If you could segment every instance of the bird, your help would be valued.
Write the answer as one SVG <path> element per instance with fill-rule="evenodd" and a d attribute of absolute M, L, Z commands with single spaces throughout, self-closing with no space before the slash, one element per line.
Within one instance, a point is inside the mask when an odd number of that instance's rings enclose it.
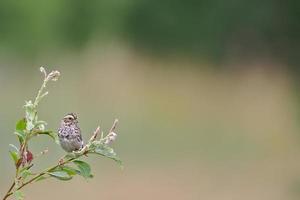
<path fill-rule="evenodd" d="M 82 138 L 81 131 L 78 125 L 77 115 L 74 113 L 69 113 L 65 115 L 61 121 L 60 127 L 59 127 L 58 131 L 58 135 L 61 147 L 67 152 L 72 152 L 80 150 L 83 148 L 83 142 Z"/>

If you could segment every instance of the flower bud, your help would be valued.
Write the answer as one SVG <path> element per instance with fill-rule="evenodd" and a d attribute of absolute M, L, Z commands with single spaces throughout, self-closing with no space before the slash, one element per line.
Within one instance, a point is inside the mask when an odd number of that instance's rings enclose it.
<path fill-rule="evenodd" d="M 26 159 L 27 163 L 29 163 L 30 164 L 33 159 L 33 155 L 28 149 L 27 151 Z"/>
<path fill-rule="evenodd" d="M 117 134 L 115 132 L 111 132 L 109 135 L 110 140 L 112 141 L 116 140 Z"/>
<path fill-rule="evenodd" d="M 57 81 L 59 76 L 60 76 L 60 72 L 56 70 L 57 71 L 52 71 L 48 76 L 47 78 L 50 80 L 55 81 Z"/>
<path fill-rule="evenodd" d="M 40 70 L 45 76 L 45 78 L 47 74 L 45 68 L 41 66 L 40 69 Z"/>
<path fill-rule="evenodd" d="M 44 124 L 40 124 L 38 127 L 39 130 L 44 131 L 45 129 L 45 125 Z"/>
<path fill-rule="evenodd" d="M 107 138 L 104 143 L 106 144 L 110 144 L 112 142 L 116 140 L 117 134 L 114 132 L 110 132 L 107 136 Z"/>

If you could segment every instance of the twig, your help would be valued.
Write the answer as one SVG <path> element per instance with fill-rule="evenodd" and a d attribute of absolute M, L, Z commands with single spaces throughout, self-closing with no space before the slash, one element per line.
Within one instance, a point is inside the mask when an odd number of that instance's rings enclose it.
<path fill-rule="evenodd" d="M 98 126 L 94 132 L 92 136 L 89 141 L 91 142 L 95 140 L 96 139 L 98 134 L 99 134 L 100 130 L 100 126 Z"/>
<path fill-rule="evenodd" d="M 3 200 L 5 200 L 13 193 L 11 192 L 15 185 L 15 182 L 13 182 L 11 186 L 4 197 Z"/>
<path fill-rule="evenodd" d="M 110 133 L 114 131 L 118 122 L 118 118 L 117 120 L 116 118 L 109 132 Z"/>
<path fill-rule="evenodd" d="M 26 182 L 25 182 L 20 186 L 15 189 L 15 191 L 17 191 L 21 189 L 27 185 L 31 183 L 39 178 L 44 175 L 51 171 L 60 166 L 68 163 L 82 156 L 83 155 L 79 155 L 79 156 L 75 158 L 71 158 L 67 160 L 62 162 L 63 163 L 59 163 L 52 167 L 42 172 L 41 172 L 37 175 Z M 4 200 L 5 200 L 10 196 L 13 194 L 12 189 L 14 188 L 15 184 L 15 182 L 14 182 L 3 199 Z"/>
<path fill-rule="evenodd" d="M 89 141 L 80 151 L 80 153 L 85 153 L 88 148 L 90 143 L 94 141 L 97 137 L 98 133 L 99 135 L 100 130 L 100 126 L 98 126 L 89 140 Z"/>
<path fill-rule="evenodd" d="M 52 167 L 49 168 L 42 172 L 41 172 L 26 182 L 22 183 L 23 184 L 16 188 L 15 187 L 15 181 L 13 183 L 2 200 L 5 200 L 14 193 L 11 191 L 14 189 L 14 187 L 16 192 L 17 191 L 21 189 L 27 185 L 31 183 L 39 178 L 44 175 L 51 171 L 60 166 L 68 163 L 82 156 L 83 155 L 85 155 L 86 151 L 88 148 L 88 144 L 86 144 L 83 149 L 78 154 L 77 153 L 75 158 L 71 158 L 67 160 L 60 162 Z M 89 142 L 91 142 L 95 140 L 100 131 L 100 126 L 98 126 L 89 140 Z M 15 175 L 18 176 L 18 174 Z"/>

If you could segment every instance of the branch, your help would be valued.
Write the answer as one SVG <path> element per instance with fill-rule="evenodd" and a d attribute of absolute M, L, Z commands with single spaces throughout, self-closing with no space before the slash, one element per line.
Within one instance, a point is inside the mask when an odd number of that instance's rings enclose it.
<path fill-rule="evenodd" d="M 56 81 L 60 75 L 60 71 L 52 71 L 48 74 L 42 66 L 40 69 L 43 75 L 43 82 L 34 100 L 35 101 L 26 101 L 24 106 L 25 110 L 25 118 L 24 118 L 18 122 L 15 129 L 20 143 L 20 148 L 16 148 L 16 151 L 10 153 L 16 168 L 16 172 L 13 183 L 11 185 L 2 200 L 5 200 L 12 195 L 20 196 L 21 192 L 20 190 L 31 183 L 33 183 L 41 178 L 55 177 L 61 180 L 69 180 L 76 175 L 80 175 L 87 179 L 93 177 L 90 173 L 91 170 L 89 164 L 83 161 L 77 159 L 90 153 L 94 153 L 112 159 L 121 165 L 121 161 L 112 148 L 107 145 L 117 138 L 115 131 L 118 122 L 117 118 L 113 124 L 107 135 L 104 138 L 102 132 L 101 137 L 98 141 L 97 137 L 100 133 L 100 127 L 98 126 L 91 136 L 89 140 L 81 150 L 73 152 L 71 155 L 67 154 L 55 165 L 49 168 L 47 168 L 37 173 L 32 173 L 30 169 L 33 165 L 32 160 L 33 162 L 34 157 L 29 149 L 28 144 L 30 139 L 41 134 L 46 134 L 52 137 L 56 141 L 56 135 L 52 135 L 51 131 L 45 131 L 46 122 L 38 119 L 37 108 L 41 100 L 48 95 L 48 91 L 45 91 L 48 81 Z M 72 162 L 77 165 L 78 171 L 70 166 L 62 166 L 69 163 Z M 46 153 L 44 150 L 40 155 L 36 156 L 35 158 Z M 64 176 L 64 173 L 68 175 L 68 177 Z"/>
<path fill-rule="evenodd" d="M 15 191 L 22 189 L 22 188 L 36 180 L 42 176 L 53 170 L 58 167 L 68 163 L 80 157 L 86 153 L 90 143 L 94 141 L 97 137 L 100 131 L 100 126 L 98 126 L 89 140 L 89 141 L 84 147 L 84 148 L 79 151 L 78 154 L 75 152 L 76 157 L 60 162 L 57 164 L 41 172 L 32 178 L 15 189 Z M 12 191 L 15 186 L 15 182 L 13 182 L 13 183 L 7 192 L 3 199 L 4 200 L 5 200 L 14 193 Z"/>
<path fill-rule="evenodd" d="M 118 119 L 115 119 L 115 120 L 109 132 L 109 133 L 114 132 L 115 129 L 118 122 Z"/>
<path fill-rule="evenodd" d="M 12 191 L 11 193 L 12 190 L 15 186 L 15 182 L 13 182 L 13 183 L 7 192 L 3 199 L 4 200 L 6 200 L 11 194 L 12 196 Z"/>
<path fill-rule="evenodd" d="M 39 178 L 44 175 L 51 171 L 60 166 L 68 163 L 82 156 L 83 155 L 79 155 L 78 157 L 67 159 L 69 160 L 64 161 L 53 166 L 42 172 L 41 172 L 34 177 L 29 180 L 28 181 L 23 183 L 21 186 L 17 187 L 15 191 L 17 191 L 21 189 L 27 185 L 31 183 Z M 14 182 L 3 199 L 4 200 L 5 200 L 10 196 L 13 194 L 12 189 L 14 188 L 15 184 L 15 182 Z"/>
<path fill-rule="evenodd" d="M 94 141 L 97 137 L 100 131 L 100 126 L 98 126 L 94 132 L 92 136 L 89 141 L 90 142 Z"/>
<path fill-rule="evenodd" d="M 79 152 L 79 153 L 84 154 L 85 154 L 87 150 L 89 147 L 90 143 L 94 141 L 97 137 L 100 131 L 100 126 L 98 126 L 89 140 L 89 141 Z"/>

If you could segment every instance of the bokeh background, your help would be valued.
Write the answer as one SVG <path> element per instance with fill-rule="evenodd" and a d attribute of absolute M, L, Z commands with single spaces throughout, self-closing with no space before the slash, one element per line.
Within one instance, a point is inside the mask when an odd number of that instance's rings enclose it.
<path fill-rule="evenodd" d="M 86 181 L 79 177 L 69 182 L 60 182 L 53 180 L 38 183 L 25 189 L 26 199 L 129 199 L 133 200 L 162 199 L 182 200 L 247 199 L 267 200 L 300 199 L 300 130 L 299 61 L 300 39 L 299 34 L 300 8 L 299 1 L 257 1 L 162 0 L 84 1 L 77 0 L 27 1 L 2 0 L 0 4 L 0 127 L 1 134 L 0 147 L 0 194 L 5 193 L 14 173 L 14 167 L 8 155 L 9 144 L 17 142 L 13 132 L 16 121 L 22 117 L 24 100 L 33 99 L 41 83 L 40 66 L 59 70 L 62 75 L 59 81 L 49 85 L 50 94 L 40 105 L 40 117 L 48 122 L 48 129 L 57 129 L 60 120 L 67 112 L 77 112 L 85 140 L 99 123 L 104 130 L 109 129 L 115 117 L 120 119 L 118 140 L 113 146 L 124 161 L 125 169 L 121 170 L 112 161 L 94 157 L 86 158 L 93 163 L 94 179 Z M 38 158 L 40 168 L 55 163 L 64 153 L 62 149 L 45 137 L 38 137 L 32 143 L 32 149 L 37 154 L 46 147 L 50 150 L 47 156 Z"/>

